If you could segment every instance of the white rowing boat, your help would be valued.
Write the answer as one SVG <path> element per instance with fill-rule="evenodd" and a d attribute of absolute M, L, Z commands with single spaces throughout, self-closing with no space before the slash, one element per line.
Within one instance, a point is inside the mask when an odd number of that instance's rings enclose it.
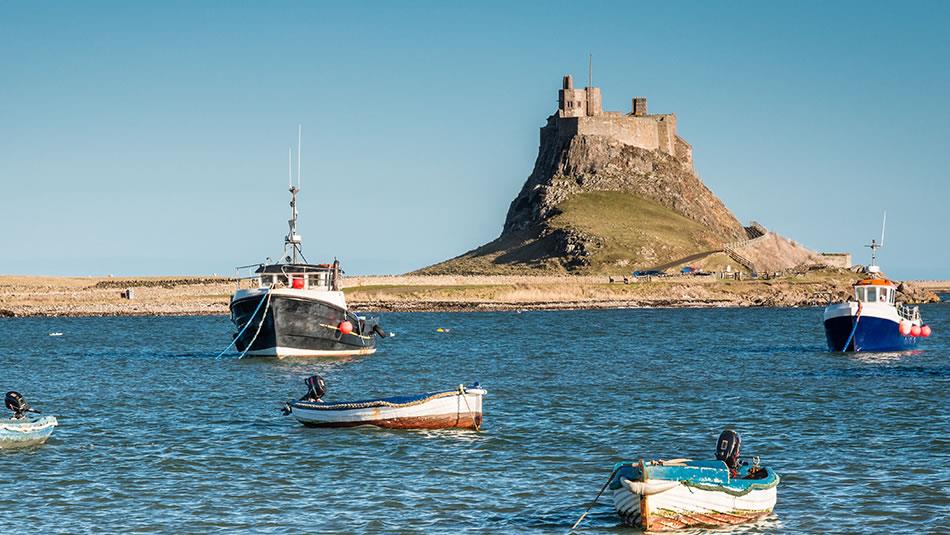
<path fill-rule="evenodd" d="M 483 419 L 482 398 L 487 392 L 476 383 L 468 388 L 460 384 L 457 389 L 413 395 L 345 402 L 328 403 L 320 401 L 299 400 L 288 403 L 286 412 L 290 412 L 304 425 L 310 427 L 351 427 L 368 425 L 389 428 L 412 429 L 444 429 L 449 428 L 480 429 Z"/>
<path fill-rule="evenodd" d="M 0 449 L 6 449 L 19 448 L 39 445 L 46 442 L 58 424 L 57 419 L 53 416 L 46 416 L 42 417 L 26 417 L 18 419 L 0 419 Z"/>

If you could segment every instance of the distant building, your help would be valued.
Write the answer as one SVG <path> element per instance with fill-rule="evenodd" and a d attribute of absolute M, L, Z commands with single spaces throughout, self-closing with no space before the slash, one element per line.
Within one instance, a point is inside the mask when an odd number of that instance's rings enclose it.
<path fill-rule="evenodd" d="M 846 269 L 850 269 L 852 266 L 852 257 L 850 253 L 840 252 L 823 252 L 818 254 L 826 264 L 833 267 L 837 267 Z"/>
<path fill-rule="evenodd" d="M 692 167 L 692 146 L 676 134 L 676 114 L 648 114 L 646 97 L 633 97 L 630 113 L 603 111 L 601 89 L 596 87 L 574 88 L 572 75 L 565 75 L 559 94 L 558 112 L 548 118 L 546 126 L 542 128 L 542 137 L 553 131 L 559 139 L 568 139 L 578 135 L 597 135 L 611 138 L 624 144 L 650 150 L 655 150 L 677 157 Z"/>

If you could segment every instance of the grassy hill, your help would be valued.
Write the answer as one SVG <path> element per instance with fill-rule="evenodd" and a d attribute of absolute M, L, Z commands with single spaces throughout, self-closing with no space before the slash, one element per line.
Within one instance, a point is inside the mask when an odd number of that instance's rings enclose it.
<path fill-rule="evenodd" d="M 547 220 L 543 229 L 537 232 L 509 233 L 492 242 L 460 256 L 418 271 L 419 274 L 489 274 L 548 273 L 565 272 L 595 274 L 601 273 L 620 274 L 669 262 L 697 253 L 717 249 L 723 240 L 707 227 L 658 204 L 628 193 L 596 191 L 575 194 L 557 206 L 555 215 Z"/>

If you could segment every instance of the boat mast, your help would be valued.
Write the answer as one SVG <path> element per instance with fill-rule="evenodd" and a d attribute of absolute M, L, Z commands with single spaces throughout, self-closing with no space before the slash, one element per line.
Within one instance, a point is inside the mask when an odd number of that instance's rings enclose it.
<path fill-rule="evenodd" d="M 881 239 L 879 243 L 873 239 L 870 245 L 864 245 L 872 250 L 871 262 L 868 268 L 868 273 L 877 273 L 881 271 L 877 264 L 876 257 L 876 251 L 884 246 L 884 241 L 886 225 L 886 212 L 885 210 L 883 217 Z"/>
<path fill-rule="evenodd" d="M 285 239 L 285 257 L 295 264 L 298 262 L 298 256 L 303 256 L 300 247 L 303 238 L 297 233 L 297 219 L 298 213 L 296 205 L 297 195 L 300 190 L 300 182 L 301 156 L 300 152 L 301 148 L 302 126 L 298 125 L 297 177 L 297 185 L 293 185 L 292 162 L 292 147 L 288 152 L 288 162 L 289 190 L 292 196 L 290 204 L 292 211 L 292 218 L 288 221 L 289 227 L 289 232 Z M 286 255 L 288 246 L 291 248 L 291 256 Z"/>

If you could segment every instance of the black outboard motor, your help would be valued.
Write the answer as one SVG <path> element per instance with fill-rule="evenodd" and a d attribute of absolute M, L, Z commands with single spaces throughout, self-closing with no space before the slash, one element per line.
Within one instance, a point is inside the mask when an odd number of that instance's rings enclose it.
<path fill-rule="evenodd" d="M 308 393 L 300 400 L 304 401 L 317 402 L 326 394 L 326 384 L 324 379 L 319 374 L 306 378 L 305 383 L 308 388 Z"/>
<path fill-rule="evenodd" d="M 324 379 L 318 375 L 314 375 L 304 380 L 308 388 L 308 392 L 298 400 L 300 401 L 311 402 L 320 402 L 322 397 L 326 392 L 326 384 Z M 293 412 L 292 402 L 286 402 L 281 409 L 282 414 L 285 416 L 289 415 Z"/>
<path fill-rule="evenodd" d="M 731 429 L 726 429 L 720 435 L 717 443 L 716 452 L 716 459 L 724 462 L 729 469 L 731 477 L 735 477 L 738 471 L 741 442 L 739 434 L 735 431 Z"/>
<path fill-rule="evenodd" d="M 5 399 L 5 406 L 14 413 L 13 419 L 21 419 L 25 417 L 25 413 L 30 412 L 39 413 L 40 411 L 33 409 L 21 394 L 15 391 L 6 392 Z"/>

